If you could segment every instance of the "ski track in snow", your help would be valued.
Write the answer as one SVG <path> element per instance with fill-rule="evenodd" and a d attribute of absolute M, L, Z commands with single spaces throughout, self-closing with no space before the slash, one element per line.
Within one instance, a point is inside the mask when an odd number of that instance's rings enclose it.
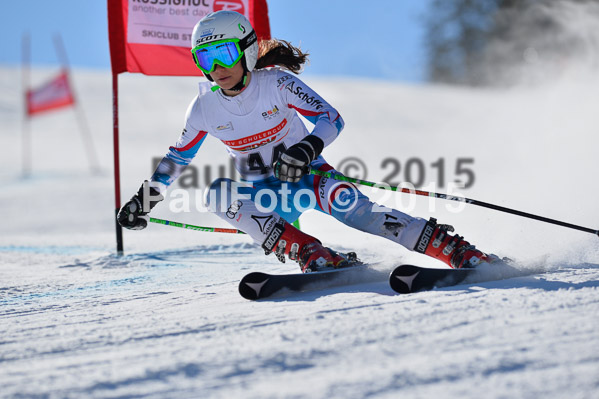
<path fill-rule="evenodd" d="M 557 397 L 571 389 L 574 381 L 579 397 L 589 397 L 597 390 L 599 357 L 596 318 L 599 308 L 599 264 L 572 265 L 543 273 L 404 296 L 395 295 L 384 281 L 328 289 L 253 303 L 236 295 L 238 281 L 245 272 L 265 262 L 263 256 L 255 245 L 240 244 L 228 246 L 219 245 L 118 256 L 110 254 L 53 266 L 50 281 L 44 264 L 49 252 L 60 253 L 58 248 L 41 249 L 33 256 L 30 248 L 12 248 L 29 254 L 32 266 L 2 267 L 5 276 L 0 303 L 2 328 L 0 384 L 6 397 L 46 396 L 51 397 L 296 397 L 438 397 L 471 396 L 473 392 L 485 392 L 498 397 Z M 243 258 L 245 271 L 230 261 Z M 275 270 L 283 267 L 268 262 Z"/>
<path fill-rule="evenodd" d="M 238 281 L 248 272 L 297 273 L 297 264 L 280 264 L 243 236 L 217 235 L 154 225 L 142 232 L 124 232 L 125 256 L 114 255 L 110 74 L 75 70 L 74 81 L 89 119 L 104 171 L 90 176 L 72 112 L 56 112 L 33 120 L 33 174 L 27 179 L 20 178 L 20 150 L 5 151 L 0 160 L 0 208 L 4 219 L 0 229 L 0 398 L 377 398 L 552 398 L 593 399 L 599 397 L 599 256 L 596 237 L 487 210 L 468 208 L 460 213 L 448 211 L 440 201 L 432 213 L 428 199 L 417 200 L 412 214 L 451 224 L 477 246 L 515 259 L 521 273 L 504 280 L 472 283 L 404 296 L 395 295 L 384 278 L 394 265 L 404 263 L 440 266 L 381 239 L 355 232 L 315 212 L 302 216 L 302 228 L 339 250 L 354 250 L 382 276 L 377 280 L 254 302 L 244 300 L 237 292 Z M 467 196 L 584 225 L 599 226 L 596 202 L 599 192 L 596 181 L 599 115 L 596 111 L 598 80 L 594 77 L 575 84 L 556 82 L 553 86 L 502 91 L 396 85 L 384 81 L 352 86 L 358 91 L 349 97 L 340 81 L 307 81 L 340 109 L 348 126 L 326 156 L 333 165 L 347 156 L 362 156 L 372 171 L 367 178 L 377 181 L 390 172 L 373 170 L 385 157 L 394 156 L 404 163 L 414 156 L 429 164 L 443 158 L 448 182 L 457 157 L 472 157 L 476 181 Z M 161 156 L 176 139 L 186 106 L 196 91 L 196 79 L 174 79 L 127 75 L 120 78 L 122 196 L 125 201 L 151 173 L 151 157 Z M 4 68 L 1 73 L 0 144 L 4 149 L 18 149 L 21 109 L 18 70 Z M 201 225 L 224 225 L 213 216 L 194 212 L 176 213 L 161 203 L 154 216 Z M 222 146 L 208 139 L 194 164 L 199 168 L 227 164 Z M 361 140 L 365 131 L 390 141 L 382 148 L 381 140 Z"/>

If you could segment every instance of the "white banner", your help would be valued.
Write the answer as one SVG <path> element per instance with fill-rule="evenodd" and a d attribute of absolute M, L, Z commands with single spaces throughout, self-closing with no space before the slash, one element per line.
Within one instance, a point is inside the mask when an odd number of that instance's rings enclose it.
<path fill-rule="evenodd" d="M 248 0 L 128 0 L 127 43 L 133 43 L 172 46 L 189 47 L 193 28 L 198 21 L 211 12 L 222 10 L 232 10 L 243 14 L 249 18 L 249 11 Z"/>

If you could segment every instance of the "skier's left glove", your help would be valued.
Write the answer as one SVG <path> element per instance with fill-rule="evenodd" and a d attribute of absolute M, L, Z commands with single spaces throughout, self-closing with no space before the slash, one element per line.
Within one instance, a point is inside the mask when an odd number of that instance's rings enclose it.
<path fill-rule="evenodd" d="M 117 217 L 118 223 L 125 228 L 133 230 L 140 230 L 146 228 L 149 221 L 148 213 L 156 204 L 164 199 L 159 190 L 153 187 L 146 180 L 140 188 L 137 194 L 132 197 L 119 211 Z"/>
<path fill-rule="evenodd" d="M 273 164 L 274 175 L 281 181 L 294 183 L 298 182 L 303 176 L 309 172 L 308 166 L 320 155 L 324 147 L 324 142 L 316 136 L 312 135 L 308 135 L 298 143 L 292 146 L 280 155 L 279 159 Z"/>

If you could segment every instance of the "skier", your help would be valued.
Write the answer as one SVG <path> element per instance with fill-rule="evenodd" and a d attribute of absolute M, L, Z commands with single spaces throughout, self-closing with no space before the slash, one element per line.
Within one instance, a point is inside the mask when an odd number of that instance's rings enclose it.
<path fill-rule="evenodd" d="M 117 217 L 120 224 L 127 229 L 144 229 L 147 225 L 149 212 L 163 197 L 164 192 L 196 155 L 206 136 L 210 134 L 224 143 L 243 182 L 220 178 L 210 185 L 206 196 L 208 208 L 227 222 L 250 235 L 268 254 L 274 252 L 282 262 L 286 256 L 298 262 L 303 272 L 314 271 L 327 267 L 342 267 L 348 265 L 348 256 L 324 247 L 319 240 L 291 225 L 305 209 L 317 209 L 356 229 L 387 238 L 407 248 L 436 258 L 454 268 L 472 267 L 481 262 L 491 262 L 496 256 L 483 253 L 459 236 L 450 234 L 452 227 L 405 214 L 397 210 L 384 208 L 371 201 L 353 185 L 308 173 L 310 168 L 338 174 L 321 155 L 322 151 L 334 141 L 344 127 L 344 122 L 337 110 L 298 78 L 282 69 L 298 74 L 308 55 L 286 41 L 272 40 L 258 42 L 255 31 L 244 16 L 232 11 L 217 11 L 205 17 L 194 26 L 191 44 L 194 62 L 210 82 L 199 83 L 199 92 L 187 110 L 185 127 L 175 146 L 171 147 L 149 180 L 120 210 Z M 314 125 L 311 133 L 297 115 L 302 115 Z"/>

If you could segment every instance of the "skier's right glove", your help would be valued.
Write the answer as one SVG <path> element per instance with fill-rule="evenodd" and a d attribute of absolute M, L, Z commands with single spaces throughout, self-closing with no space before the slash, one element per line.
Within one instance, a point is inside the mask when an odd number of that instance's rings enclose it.
<path fill-rule="evenodd" d="M 296 183 L 300 181 L 303 176 L 308 173 L 310 163 L 318 157 L 324 148 L 324 143 L 319 137 L 312 135 L 308 135 L 298 143 L 292 146 L 284 152 L 280 154 L 280 157 L 274 162 L 273 167 L 274 176 L 284 182 Z"/>
<path fill-rule="evenodd" d="M 119 211 L 117 217 L 118 223 L 125 228 L 133 230 L 140 230 L 146 228 L 149 221 L 148 213 L 156 204 L 164 199 L 164 198 L 156 188 L 150 186 L 148 181 L 145 181 L 140 188 L 137 194 L 132 197 Z"/>

